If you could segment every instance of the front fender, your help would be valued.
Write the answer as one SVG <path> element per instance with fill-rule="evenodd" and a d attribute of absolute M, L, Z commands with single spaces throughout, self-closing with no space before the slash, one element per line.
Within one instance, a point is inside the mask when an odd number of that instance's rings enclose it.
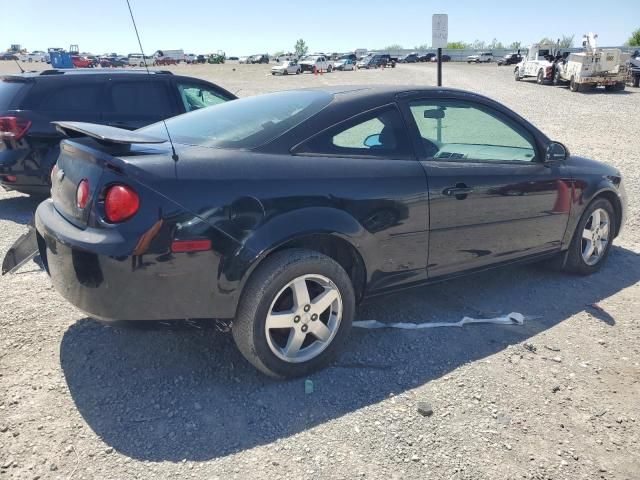
<path fill-rule="evenodd" d="M 607 175 L 592 183 L 588 183 L 583 180 L 575 180 L 573 192 L 572 204 L 567 227 L 563 241 L 563 247 L 568 248 L 578 223 L 587 207 L 596 197 L 607 196 L 611 199 L 615 199 L 613 207 L 618 213 L 616 235 L 619 234 L 626 217 L 626 196 L 624 190 L 621 185 L 619 176 L 611 176 Z"/>

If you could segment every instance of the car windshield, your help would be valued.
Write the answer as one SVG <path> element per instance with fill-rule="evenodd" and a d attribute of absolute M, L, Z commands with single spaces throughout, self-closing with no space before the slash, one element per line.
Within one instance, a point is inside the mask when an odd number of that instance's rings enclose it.
<path fill-rule="evenodd" d="M 302 91 L 280 92 L 240 99 L 205 108 L 166 120 L 166 126 L 174 142 L 191 145 L 215 148 L 244 149 L 252 149 L 271 141 L 320 111 L 332 101 L 334 95 L 319 91 Z M 164 124 L 160 122 L 143 128 L 137 131 L 156 137 L 168 139 Z"/>

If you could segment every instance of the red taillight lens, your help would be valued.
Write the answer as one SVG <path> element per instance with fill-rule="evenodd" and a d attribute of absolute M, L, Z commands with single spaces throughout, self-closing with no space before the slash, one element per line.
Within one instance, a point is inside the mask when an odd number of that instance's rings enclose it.
<path fill-rule="evenodd" d="M 123 185 L 115 185 L 108 188 L 106 193 L 104 202 L 106 219 L 112 223 L 116 223 L 124 221 L 130 218 L 137 213 L 140 203 L 138 194 L 130 187 Z"/>
<path fill-rule="evenodd" d="M 17 177 L 14 175 L 4 175 L 0 177 L 2 180 L 8 183 L 14 183 L 17 181 Z"/>
<path fill-rule="evenodd" d="M 31 126 L 31 122 L 23 118 L 11 116 L 0 117 L 0 139 L 5 139 L 18 141 L 23 137 Z"/>
<path fill-rule="evenodd" d="M 83 179 L 78 185 L 76 193 L 76 204 L 79 209 L 83 209 L 86 207 L 89 197 L 89 183 L 87 179 Z"/>

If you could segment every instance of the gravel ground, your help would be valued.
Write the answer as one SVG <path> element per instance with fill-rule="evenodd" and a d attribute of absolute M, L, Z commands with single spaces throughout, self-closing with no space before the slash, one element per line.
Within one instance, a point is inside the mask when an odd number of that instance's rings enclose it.
<path fill-rule="evenodd" d="M 633 128 L 640 106 L 640 90 L 628 88 L 626 92 L 574 94 L 565 89 L 513 81 L 510 68 L 446 64 L 444 84 L 480 92 L 509 105 L 576 153 L 605 161 L 622 169 L 630 199 L 629 220 L 603 271 L 589 278 L 566 276 L 534 266 L 503 269 L 379 299 L 360 308 L 356 317 L 386 321 L 457 321 L 463 316 L 493 316 L 514 311 L 538 318 L 519 326 L 478 325 L 430 330 L 354 330 L 347 349 L 335 365 L 311 377 L 315 392 L 305 395 L 304 379 L 277 383 L 258 374 L 238 354 L 230 336 L 208 323 L 181 324 L 103 325 L 68 305 L 51 287 L 47 277 L 31 263 L 14 276 L 0 278 L 0 478 L 208 478 L 248 478 L 573 479 L 638 479 L 640 470 L 640 286 L 640 180 L 638 131 Z M 275 90 L 327 84 L 365 83 L 434 84 L 434 65 L 402 65 L 393 70 L 273 77 L 266 66 L 225 65 L 176 66 L 175 71 L 209 79 L 243 96 Z M 22 232 L 37 203 L 20 194 L 0 193 L 0 256 Z M 0 73 L 15 69 L 9 61 L 0 63 Z"/>

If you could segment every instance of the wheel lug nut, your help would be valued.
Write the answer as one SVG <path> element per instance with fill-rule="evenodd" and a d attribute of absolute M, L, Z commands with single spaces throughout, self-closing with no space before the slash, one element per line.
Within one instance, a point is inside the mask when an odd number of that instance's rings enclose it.
<path fill-rule="evenodd" d="M 304 311 L 307 312 L 309 312 L 310 308 L 310 305 L 305 305 L 304 307 Z"/>
<path fill-rule="evenodd" d="M 312 322 L 313 321 L 316 321 L 318 317 L 318 315 L 317 314 L 313 314 L 311 317 Z"/>
<path fill-rule="evenodd" d="M 302 325 L 301 330 L 303 331 L 301 332 L 306 332 L 308 330 L 308 326 L 306 325 Z"/>
<path fill-rule="evenodd" d="M 301 317 L 296 315 L 294 318 L 294 323 L 299 323 L 301 319 Z"/>

